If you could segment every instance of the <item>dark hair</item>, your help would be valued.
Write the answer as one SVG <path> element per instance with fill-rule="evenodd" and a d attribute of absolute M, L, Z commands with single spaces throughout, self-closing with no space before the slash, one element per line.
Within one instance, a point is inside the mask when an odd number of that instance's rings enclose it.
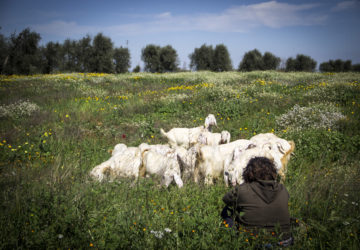
<path fill-rule="evenodd" d="M 249 183 L 258 180 L 276 180 L 277 174 L 277 172 L 273 162 L 269 159 L 265 157 L 253 157 L 248 163 L 243 173 L 243 178 L 245 182 Z"/>

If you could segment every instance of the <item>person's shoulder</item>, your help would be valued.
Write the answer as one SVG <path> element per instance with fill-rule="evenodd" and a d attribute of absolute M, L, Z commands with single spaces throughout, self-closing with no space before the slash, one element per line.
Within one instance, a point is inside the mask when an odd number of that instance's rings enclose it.
<path fill-rule="evenodd" d="M 248 191 L 250 189 L 250 185 L 249 183 L 245 183 L 245 182 L 239 185 L 236 185 L 235 188 L 238 192 L 244 191 Z"/>

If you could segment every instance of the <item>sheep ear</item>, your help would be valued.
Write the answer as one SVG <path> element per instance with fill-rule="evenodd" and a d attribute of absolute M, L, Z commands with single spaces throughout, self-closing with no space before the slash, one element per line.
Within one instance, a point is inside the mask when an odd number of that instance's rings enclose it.
<path fill-rule="evenodd" d="M 285 154 L 285 151 L 282 145 L 278 142 L 277 145 L 277 147 L 280 152 L 280 153 Z"/>
<path fill-rule="evenodd" d="M 243 152 L 244 151 L 239 148 L 235 148 L 233 154 L 233 160 L 237 158 L 239 158 L 239 157 Z"/>

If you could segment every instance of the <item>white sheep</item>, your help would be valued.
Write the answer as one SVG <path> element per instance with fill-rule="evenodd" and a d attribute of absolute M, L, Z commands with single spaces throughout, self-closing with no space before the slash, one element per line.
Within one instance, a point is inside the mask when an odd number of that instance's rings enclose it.
<path fill-rule="evenodd" d="M 214 133 L 206 131 L 205 131 L 200 134 L 198 138 L 198 143 L 205 145 L 215 146 L 216 145 L 229 143 L 230 141 L 231 136 L 229 132 L 225 130 L 220 133 Z"/>
<path fill-rule="evenodd" d="M 119 177 L 133 178 L 137 180 L 139 176 L 139 173 L 142 161 L 141 160 L 141 154 L 140 150 L 136 147 L 126 147 L 120 146 L 121 150 L 114 150 L 112 155 L 110 159 L 104 162 L 97 166 L 90 172 L 90 176 L 99 181 L 103 181 L 106 177 L 112 180 Z"/>
<path fill-rule="evenodd" d="M 180 167 L 182 174 L 182 179 L 185 181 L 194 179 L 194 173 L 200 147 L 200 144 L 197 144 L 184 152 L 182 152 L 178 150 L 177 156 Z"/>
<path fill-rule="evenodd" d="M 138 146 L 138 147 L 142 154 L 146 151 L 151 150 L 155 151 L 163 155 L 165 155 L 174 151 L 168 144 L 158 144 L 152 145 L 145 143 L 143 143 Z"/>
<path fill-rule="evenodd" d="M 166 156 L 154 150 L 151 149 L 144 152 L 142 161 L 143 169 L 140 174 L 143 176 L 149 177 L 152 175 L 160 176 L 162 179 L 161 184 L 168 187 L 173 180 L 174 180 L 178 187 L 180 188 L 183 186 L 183 182 L 181 176 L 180 166 L 178 162 L 176 152 L 168 153 Z"/>
<path fill-rule="evenodd" d="M 280 161 L 282 165 L 277 165 L 278 169 L 277 170 L 283 182 L 285 180 L 285 176 L 287 171 L 287 165 L 290 159 L 291 154 L 295 149 L 295 143 L 292 141 L 288 141 L 284 139 L 278 137 L 272 133 L 263 133 L 265 134 L 260 134 L 253 136 L 250 140 L 254 142 L 257 146 L 264 148 L 266 147 L 271 153 L 273 155 L 274 159 Z"/>
<path fill-rule="evenodd" d="M 233 152 L 235 148 L 240 147 L 238 148 L 246 149 L 254 146 L 252 141 L 241 139 L 240 140 L 234 141 L 227 144 L 223 144 L 215 146 L 204 146 L 200 147 L 199 151 L 198 158 L 195 168 L 194 175 L 194 181 L 198 182 L 201 177 L 205 178 L 205 184 L 213 184 L 213 180 L 221 177 L 219 176 L 223 176 L 224 164 L 229 161 L 229 157 L 231 158 Z"/>
<path fill-rule="evenodd" d="M 255 157 L 265 157 L 273 161 L 276 168 L 281 167 L 281 163 L 280 159 L 275 159 L 272 154 L 271 151 L 266 148 L 258 147 L 260 146 L 254 146 L 256 147 L 245 149 L 239 147 L 234 149 L 232 156 L 229 162 L 225 163 L 224 170 L 224 179 L 226 187 L 230 183 L 233 187 L 237 184 L 241 184 L 244 182 L 242 174 L 250 160 Z"/>
<path fill-rule="evenodd" d="M 183 147 L 187 149 L 191 147 L 193 145 L 197 143 L 199 136 L 202 132 L 208 131 L 211 132 L 213 126 L 217 126 L 215 116 L 211 114 L 210 114 L 206 117 L 204 126 L 194 127 L 196 128 L 174 128 L 166 132 L 161 128 L 160 131 L 162 135 L 168 139 L 168 143 L 169 143 L 171 147 L 176 147 L 178 146 Z"/>
<path fill-rule="evenodd" d="M 120 153 L 124 152 L 127 148 L 128 147 L 124 144 L 120 143 L 120 144 L 115 145 L 114 149 L 112 151 L 112 156 L 113 156 Z"/>

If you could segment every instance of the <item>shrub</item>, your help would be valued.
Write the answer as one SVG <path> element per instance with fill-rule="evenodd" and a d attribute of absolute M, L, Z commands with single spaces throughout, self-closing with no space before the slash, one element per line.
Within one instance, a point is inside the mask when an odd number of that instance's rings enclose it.
<path fill-rule="evenodd" d="M 286 113 L 276 118 L 276 123 L 280 129 L 295 130 L 297 131 L 311 128 L 314 129 L 335 129 L 337 126 L 337 122 L 341 120 L 347 118 L 339 112 L 337 108 L 332 105 L 328 104 L 314 104 L 308 107 L 301 107 L 297 104 Z"/>

